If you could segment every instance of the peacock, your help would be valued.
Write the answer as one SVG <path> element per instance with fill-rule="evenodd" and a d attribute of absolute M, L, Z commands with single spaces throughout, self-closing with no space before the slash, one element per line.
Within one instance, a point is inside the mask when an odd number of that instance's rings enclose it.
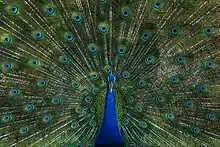
<path fill-rule="evenodd" d="M 220 147 L 220 0 L 214 0 L 0 0 L 0 147 L 77 147 L 110 146 L 115 147 L 119 146 L 130 147 Z"/>

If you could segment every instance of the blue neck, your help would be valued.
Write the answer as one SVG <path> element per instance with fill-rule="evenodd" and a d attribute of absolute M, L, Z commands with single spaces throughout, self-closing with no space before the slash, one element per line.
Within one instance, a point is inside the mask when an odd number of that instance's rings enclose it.
<path fill-rule="evenodd" d="M 102 121 L 102 126 L 100 132 L 97 137 L 96 140 L 96 144 L 98 145 L 102 144 L 103 145 L 123 145 L 123 140 L 120 134 L 120 132 L 118 126 L 117 118 L 116 114 L 115 99 L 114 92 L 112 92 L 108 89 L 106 97 L 105 109 L 103 123 Z"/>

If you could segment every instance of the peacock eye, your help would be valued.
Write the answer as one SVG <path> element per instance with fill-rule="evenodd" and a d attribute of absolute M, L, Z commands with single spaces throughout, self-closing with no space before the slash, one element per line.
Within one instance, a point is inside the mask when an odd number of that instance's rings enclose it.
<path fill-rule="evenodd" d="M 213 67 L 214 63 L 210 61 L 209 61 L 207 62 L 206 63 L 206 67 L 211 68 Z"/>
<path fill-rule="evenodd" d="M 177 34 L 177 32 L 176 28 L 172 28 L 171 31 L 172 34 L 175 35 Z"/>
<path fill-rule="evenodd" d="M 155 9 L 159 9 L 160 7 L 160 3 L 158 2 L 154 2 L 154 7 Z"/>
<path fill-rule="evenodd" d="M 194 133 L 198 133 L 199 131 L 200 130 L 196 127 L 194 127 L 193 130 Z"/>
<path fill-rule="evenodd" d="M 139 127 L 146 128 L 147 127 L 147 123 L 143 121 L 141 121 L 139 125 L 141 126 Z"/>
<path fill-rule="evenodd" d="M 2 121 L 6 123 L 12 120 L 12 116 L 10 115 L 6 115 L 2 117 Z"/>
<path fill-rule="evenodd" d="M 102 27 L 101 31 L 104 33 L 107 31 L 106 28 L 107 27 Z"/>
<path fill-rule="evenodd" d="M 63 61 L 66 62 L 69 60 L 67 58 L 63 58 Z"/>
<path fill-rule="evenodd" d="M 211 112 L 210 114 L 209 112 L 208 117 L 210 120 L 214 120 L 215 118 L 215 117 Z"/>
<path fill-rule="evenodd" d="M 192 105 L 191 104 L 190 102 L 186 102 L 186 106 L 188 107 Z"/>
<path fill-rule="evenodd" d="M 27 104 L 29 105 L 25 105 L 24 110 L 27 112 L 32 112 L 30 111 L 34 110 L 34 105 L 32 104 Z"/>
<path fill-rule="evenodd" d="M 81 13 L 79 12 L 73 12 L 72 15 L 72 20 L 77 23 L 83 22 L 82 21 L 83 17 Z"/>
<path fill-rule="evenodd" d="M 80 16 L 76 16 L 75 19 L 77 22 L 81 21 L 81 17 Z"/>
<path fill-rule="evenodd" d="M 40 61 L 36 59 L 31 59 L 28 61 L 28 65 L 31 67 L 36 68 L 40 65 Z"/>
<path fill-rule="evenodd" d="M 120 53 L 123 53 L 125 51 L 122 49 L 120 49 Z"/>
<path fill-rule="evenodd" d="M 149 37 L 148 33 L 143 33 L 143 36 L 142 36 L 144 40 L 147 40 Z"/>
<path fill-rule="evenodd" d="M 137 106 L 135 107 L 138 112 L 142 112 L 142 108 L 139 106 Z"/>
<path fill-rule="evenodd" d="M 128 18 L 130 16 L 131 12 L 131 11 L 130 7 L 126 6 L 122 6 L 124 7 L 121 7 L 121 16 L 124 18 Z"/>
<path fill-rule="evenodd" d="M 65 64 L 69 63 L 70 59 L 68 57 L 64 56 L 60 56 L 59 59 L 60 62 Z"/>
<path fill-rule="evenodd" d="M 162 103 L 166 100 L 162 97 L 158 97 L 157 100 L 158 103 Z"/>
<path fill-rule="evenodd" d="M 202 91 L 206 90 L 205 89 L 205 86 L 201 85 L 200 87 L 199 85 L 199 90 Z"/>
<path fill-rule="evenodd" d="M 65 32 L 64 35 L 64 39 L 69 42 L 73 41 L 74 38 L 72 33 L 68 32 Z"/>
<path fill-rule="evenodd" d="M 15 14 L 16 14 L 18 10 L 17 7 L 13 6 L 11 9 L 11 12 Z"/>
<path fill-rule="evenodd" d="M 176 77 L 172 77 L 171 80 L 172 83 L 177 83 L 177 78 Z"/>
<path fill-rule="evenodd" d="M 39 38 L 41 37 L 41 33 L 36 33 L 36 37 Z"/>
<path fill-rule="evenodd" d="M 117 51 L 120 56 L 124 56 L 127 48 L 125 45 L 119 45 L 117 48 L 118 51 Z"/>
<path fill-rule="evenodd" d="M 46 87 L 48 83 L 46 82 L 48 81 L 41 80 L 37 83 L 38 85 L 38 86 L 42 87 Z"/>
<path fill-rule="evenodd" d="M 5 66 L 7 69 L 11 69 L 12 65 L 10 63 L 6 63 Z"/>
<path fill-rule="evenodd" d="M 97 51 L 97 47 L 94 43 L 90 43 L 88 46 L 88 48 L 91 53 L 96 53 Z"/>
<path fill-rule="evenodd" d="M 20 133 L 23 134 L 27 133 L 29 131 L 28 128 L 29 127 L 25 127 L 20 129 Z"/>
<path fill-rule="evenodd" d="M 72 36 L 70 35 L 66 37 L 69 39 L 67 40 L 72 40 Z"/>
<path fill-rule="evenodd" d="M 14 3 L 13 5 L 9 5 L 7 8 L 9 13 L 13 15 L 14 15 L 18 14 L 19 10 L 19 9 Z"/>
<path fill-rule="evenodd" d="M 55 10 L 53 7 L 49 7 L 48 10 L 48 14 L 53 14 Z"/>
<path fill-rule="evenodd" d="M 44 36 L 43 35 L 41 32 L 37 32 L 35 35 L 36 39 L 40 39 Z"/>
<path fill-rule="evenodd" d="M 97 50 L 96 49 L 95 47 L 92 47 L 92 50 L 93 52 Z"/>
<path fill-rule="evenodd" d="M 210 33 L 211 31 L 208 27 L 206 30 L 207 33 Z"/>
<path fill-rule="evenodd" d="M 12 96 L 16 96 L 20 94 L 20 90 L 16 89 L 12 89 L 10 92 L 11 97 Z"/>
<path fill-rule="evenodd" d="M 127 78 L 127 75 L 125 74 L 123 74 L 123 78 Z"/>
<path fill-rule="evenodd" d="M 109 29 L 109 24 L 105 21 L 100 23 L 99 22 L 98 29 L 100 32 L 100 33 L 104 34 L 108 34 L 107 33 Z"/>
<path fill-rule="evenodd" d="M 146 61 L 148 63 L 150 63 L 152 59 L 150 57 L 146 58 L 145 62 Z"/>
<path fill-rule="evenodd" d="M 206 28 L 204 29 L 205 35 L 207 35 L 208 36 L 212 34 L 210 33 L 212 33 L 210 28 Z"/>
<path fill-rule="evenodd" d="M 13 93 L 16 94 L 18 93 L 18 90 L 13 90 Z"/>
<path fill-rule="evenodd" d="M 5 120 L 9 120 L 11 118 L 9 116 L 5 116 Z"/>
<path fill-rule="evenodd" d="M 44 122 L 48 122 L 52 119 L 50 115 L 45 115 L 47 116 L 44 116 L 43 120 Z"/>
<path fill-rule="evenodd" d="M 171 114 L 167 114 L 167 118 L 172 118 L 172 115 Z"/>
<path fill-rule="evenodd" d="M 209 67 L 213 65 L 211 64 L 213 63 L 209 62 L 207 64 Z"/>
<path fill-rule="evenodd" d="M 77 122 L 72 122 L 71 127 L 72 129 L 73 127 L 73 129 L 78 127 L 79 125 L 79 123 Z"/>
<path fill-rule="evenodd" d="M 80 87 L 80 83 L 79 82 L 75 82 L 75 84 L 73 81 L 73 87 L 75 88 L 79 88 Z"/>
<path fill-rule="evenodd" d="M 146 82 L 142 80 L 137 83 L 138 87 L 142 88 L 143 86 L 144 88 L 145 83 Z"/>
<path fill-rule="evenodd" d="M 37 61 L 33 61 L 33 64 L 36 65 L 37 63 Z"/>
<path fill-rule="evenodd" d="M 9 37 L 5 37 L 4 41 L 7 43 L 10 43 L 11 42 L 11 38 Z"/>
<path fill-rule="evenodd" d="M 61 98 L 57 97 L 53 99 L 52 102 L 52 103 L 56 104 L 60 104 L 61 102 Z"/>
<path fill-rule="evenodd" d="M 91 103 L 92 102 L 92 98 L 90 97 L 86 97 L 85 100 L 87 103 Z"/>
<path fill-rule="evenodd" d="M 70 35 L 66 37 L 68 38 L 69 42 L 70 41 L 74 38 Z"/>
<path fill-rule="evenodd" d="M 33 60 L 33 64 L 34 66 L 38 66 L 39 65 L 39 61 L 37 60 Z"/>
<path fill-rule="evenodd" d="M 126 18 L 129 14 L 126 10 L 123 14 Z"/>
<path fill-rule="evenodd" d="M 177 60 L 178 63 L 182 63 L 183 62 L 183 58 L 182 57 L 178 57 Z"/>

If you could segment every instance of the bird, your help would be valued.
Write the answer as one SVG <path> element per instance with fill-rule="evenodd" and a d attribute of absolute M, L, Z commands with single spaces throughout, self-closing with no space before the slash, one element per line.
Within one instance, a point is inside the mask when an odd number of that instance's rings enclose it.
<path fill-rule="evenodd" d="M 220 147 L 220 29 L 220 2 L 216 0 L 71 0 L 0 0 L 0 147 L 70 147 L 74 146 L 81 147 L 85 146 L 90 147 L 98 145 L 101 139 L 111 142 L 113 138 L 125 146 L 134 147 Z M 114 82 L 108 80 L 109 75 L 114 75 Z M 104 134 L 112 137 L 102 136 Z"/>

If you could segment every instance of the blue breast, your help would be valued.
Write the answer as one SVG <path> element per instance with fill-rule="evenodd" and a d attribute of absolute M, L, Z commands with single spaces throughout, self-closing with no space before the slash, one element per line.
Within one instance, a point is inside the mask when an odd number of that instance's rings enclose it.
<path fill-rule="evenodd" d="M 108 145 L 119 146 L 119 145 L 123 146 L 123 140 L 120 134 L 120 132 L 118 126 L 117 118 L 116 114 L 115 99 L 114 93 L 109 90 L 108 91 L 106 97 L 105 109 L 104 116 L 101 129 L 96 139 L 96 145 Z"/>

